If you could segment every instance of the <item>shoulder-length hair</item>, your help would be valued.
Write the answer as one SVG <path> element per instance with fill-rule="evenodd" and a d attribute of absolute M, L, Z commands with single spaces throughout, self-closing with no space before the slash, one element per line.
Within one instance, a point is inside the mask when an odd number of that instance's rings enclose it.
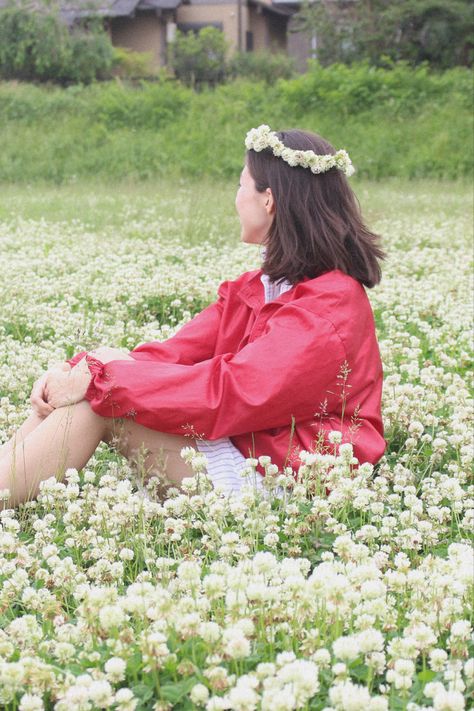
<path fill-rule="evenodd" d="M 379 237 L 368 229 L 363 222 L 358 201 L 349 185 L 345 175 L 335 167 L 323 174 L 314 174 L 307 168 L 290 166 L 268 148 L 258 152 L 249 149 L 246 158 L 247 166 L 259 192 L 271 189 L 275 203 L 275 215 L 265 243 L 266 253 L 262 268 L 272 281 L 277 282 L 285 279 L 294 284 L 306 278 L 314 278 L 337 268 L 370 288 L 378 284 L 381 278 L 380 260 L 384 259 L 384 253 L 379 244 Z M 281 141 L 289 148 L 301 150 L 312 150 L 317 154 L 335 154 L 334 148 L 319 135 L 295 129 L 277 133 Z"/>

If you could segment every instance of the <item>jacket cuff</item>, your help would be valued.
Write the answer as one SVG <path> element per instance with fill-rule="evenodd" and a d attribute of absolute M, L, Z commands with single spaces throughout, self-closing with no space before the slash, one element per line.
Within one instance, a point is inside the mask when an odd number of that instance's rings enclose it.
<path fill-rule="evenodd" d="M 89 371 L 92 377 L 85 395 L 85 399 L 89 401 L 100 399 L 100 394 L 96 386 L 95 381 L 96 377 L 101 378 L 105 376 L 104 370 L 105 366 L 102 362 L 86 353 L 85 357 Z"/>
<path fill-rule="evenodd" d="M 87 351 L 81 351 L 73 356 L 71 359 L 68 359 L 64 362 L 66 362 L 73 368 L 83 357 L 87 355 Z"/>

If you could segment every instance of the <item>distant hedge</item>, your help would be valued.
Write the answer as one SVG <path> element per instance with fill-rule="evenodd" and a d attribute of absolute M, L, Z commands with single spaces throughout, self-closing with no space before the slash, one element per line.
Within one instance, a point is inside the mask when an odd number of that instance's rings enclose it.
<path fill-rule="evenodd" d="M 320 132 L 337 147 L 345 147 L 350 153 L 359 176 L 377 179 L 393 176 L 413 178 L 420 177 L 459 178 L 471 175 L 473 151 L 472 131 L 471 72 L 459 67 L 442 73 L 432 73 L 424 66 L 413 69 L 401 64 L 387 70 L 364 65 L 334 65 L 324 68 L 314 63 L 307 73 L 294 79 L 281 79 L 274 86 L 242 79 L 197 93 L 174 81 L 141 82 L 135 85 L 113 82 L 65 88 L 41 87 L 19 83 L 0 83 L 0 181 L 25 182 L 38 180 L 60 182 L 78 178 L 98 177 L 104 179 L 171 177 L 208 175 L 218 178 L 238 175 L 244 154 L 243 139 L 248 128 L 266 122 L 276 129 L 295 126 Z"/>

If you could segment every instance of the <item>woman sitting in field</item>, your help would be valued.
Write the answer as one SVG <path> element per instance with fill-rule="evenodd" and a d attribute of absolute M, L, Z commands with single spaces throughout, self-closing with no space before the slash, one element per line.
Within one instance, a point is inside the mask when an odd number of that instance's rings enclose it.
<path fill-rule="evenodd" d="M 269 455 L 278 467 L 291 466 L 296 472 L 300 450 L 327 451 L 329 431 L 340 430 L 343 442 L 352 442 L 358 461 L 378 462 L 385 448 L 381 416 L 382 370 L 372 311 L 364 287 L 372 287 L 380 281 L 379 261 L 383 256 L 377 237 L 364 226 L 354 195 L 345 176 L 352 173 L 352 165 L 346 151 L 337 151 L 318 135 L 298 130 L 274 133 L 265 125 L 246 134 L 247 154 L 236 199 L 243 242 L 265 246 L 262 268 L 220 285 L 219 298 L 166 341 L 142 344 L 128 355 L 110 347 L 76 355 L 71 361 L 46 371 L 34 385 L 31 397 L 33 411 L 11 440 L 0 449 L 0 488 L 11 492 L 4 505 L 13 506 L 37 495 L 40 481 L 54 475 L 60 477 L 67 468 L 83 468 L 101 441 L 110 442 L 130 460 L 141 450 L 147 477 L 164 473 L 176 486 L 193 471 L 179 456 L 183 447 L 192 445 L 207 456 L 209 477 L 227 492 L 239 492 L 246 458 Z"/>

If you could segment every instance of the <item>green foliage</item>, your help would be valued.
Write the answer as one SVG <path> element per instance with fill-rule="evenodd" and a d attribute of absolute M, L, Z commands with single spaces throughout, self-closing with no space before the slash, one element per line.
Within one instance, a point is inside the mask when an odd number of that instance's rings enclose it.
<path fill-rule="evenodd" d="M 7 79 L 17 79 L 31 81 L 50 81 L 64 84 L 71 83 L 89 83 L 96 79 L 104 78 L 109 75 L 112 64 L 113 52 L 109 39 L 98 22 L 89 21 L 86 27 L 77 27 L 71 33 L 61 20 L 55 7 L 49 5 L 33 11 L 26 6 L 11 4 L 0 11 L 0 77 Z"/>
<path fill-rule="evenodd" d="M 323 0 L 317 3 L 305 0 L 296 18 L 296 28 L 316 34 L 318 42 L 317 58 L 324 65 L 340 62 L 348 62 L 366 60 L 375 65 L 383 64 L 387 61 L 406 61 L 413 65 L 429 61 L 431 66 L 444 69 L 461 64 L 472 65 L 473 33 L 473 0 L 406 0 L 361 0 L 349 4 L 343 0 Z"/>
<path fill-rule="evenodd" d="M 134 79 L 151 78 L 156 76 L 158 72 L 153 66 L 153 58 L 151 53 L 143 52 L 137 52 L 124 47 L 114 47 L 113 52 L 113 73 L 123 79 Z"/>
<path fill-rule="evenodd" d="M 295 64 L 293 59 L 286 54 L 266 51 L 258 52 L 244 52 L 236 53 L 230 60 L 228 66 L 228 75 L 233 78 L 239 77 L 263 81 L 269 84 L 273 84 L 279 79 L 290 79 L 295 73 Z"/>
<path fill-rule="evenodd" d="M 307 72 L 291 81 L 279 84 L 283 100 L 289 109 L 298 116 L 304 116 L 308 111 L 325 110 L 341 112 L 346 116 L 374 109 L 383 106 L 398 115 L 406 115 L 422 107 L 425 102 L 438 100 L 442 106 L 442 97 L 452 93 L 467 107 L 471 105 L 471 95 L 469 89 L 471 82 L 470 72 L 461 68 L 455 68 L 442 74 L 432 73 L 426 64 L 411 69 L 406 63 L 398 63 L 388 69 L 373 67 L 366 63 L 354 64 L 350 66 L 340 63 L 324 67 L 317 62 L 312 61 Z"/>
<path fill-rule="evenodd" d="M 188 86 L 195 87 L 205 84 L 214 85 L 224 80 L 226 71 L 226 55 L 228 48 L 223 32 L 213 27 L 204 27 L 197 33 L 191 32 L 187 33 L 177 32 L 175 40 L 170 44 L 169 62 L 177 78 Z"/>
<path fill-rule="evenodd" d="M 378 179 L 394 176 L 406 178 L 459 178 L 472 175 L 472 128 L 471 77 L 469 70 L 458 67 L 442 73 L 433 73 L 425 65 L 413 69 L 405 64 L 398 64 L 389 69 L 361 64 L 350 66 L 339 64 L 325 68 L 314 62 L 307 74 L 273 84 L 240 79 L 211 88 L 203 86 L 198 93 L 174 80 L 138 81 L 131 86 L 119 80 L 86 86 L 41 87 L 24 84 L 0 84 L 0 182 L 20 182 L 42 180 L 58 183 L 82 177 L 95 176 L 108 179 L 192 176 L 237 177 L 244 155 L 243 138 L 250 127 L 265 123 L 277 128 L 297 126 L 318 132 L 329 139 L 336 148 L 343 147 L 349 151 L 359 176 Z"/>
<path fill-rule="evenodd" d="M 154 130 L 175 121 L 177 116 L 184 114 L 191 97 L 190 90 L 178 84 L 172 85 L 164 80 L 154 83 L 141 81 L 137 87 L 131 87 L 121 83 L 109 83 L 91 88 L 89 92 L 89 102 L 87 111 L 93 113 L 95 119 L 108 130 L 123 128 L 147 129 Z"/>
<path fill-rule="evenodd" d="M 20 7 L 8 6 L 0 12 L 0 75 L 7 79 L 14 78 L 24 80 L 44 80 L 61 73 L 64 66 L 68 60 L 68 31 L 66 26 L 60 23 L 55 15 L 38 12 L 30 12 Z"/>

